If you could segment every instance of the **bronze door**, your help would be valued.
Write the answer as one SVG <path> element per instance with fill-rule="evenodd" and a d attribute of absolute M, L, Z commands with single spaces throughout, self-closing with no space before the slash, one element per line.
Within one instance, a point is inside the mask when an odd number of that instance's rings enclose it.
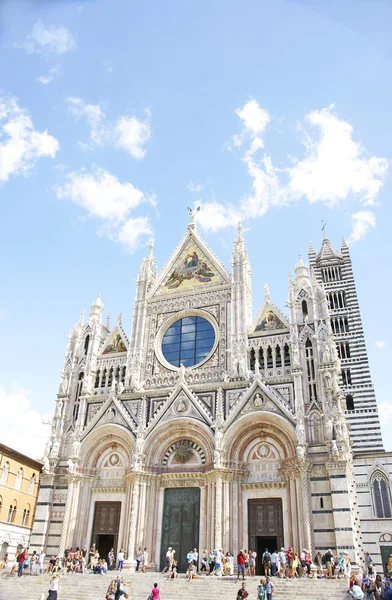
<path fill-rule="evenodd" d="M 275 499 L 262 499 L 248 500 L 248 537 L 249 549 L 257 551 L 257 572 L 261 574 L 261 557 L 266 547 L 272 555 L 275 550 L 279 550 L 284 545 L 283 530 L 283 522 L 282 501 L 279 497 Z"/>
<path fill-rule="evenodd" d="M 194 548 L 198 548 L 199 538 L 200 508 L 200 488 L 174 488 L 165 490 L 163 515 L 162 524 L 161 563 L 161 570 L 166 566 L 166 560 L 165 558 L 168 547 L 174 548 L 179 571 L 185 571 L 187 567 L 187 562 L 186 557 L 188 552 Z"/>
<path fill-rule="evenodd" d="M 119 548 L 117 548 L 121 510 L 121 502 L 96 502 L 95 507 L 92 536 L 91 543 L 95 543 L 99 552 L 102 557 L 106 557 L 109 550 L 113 547 L 115 555 Z"/>

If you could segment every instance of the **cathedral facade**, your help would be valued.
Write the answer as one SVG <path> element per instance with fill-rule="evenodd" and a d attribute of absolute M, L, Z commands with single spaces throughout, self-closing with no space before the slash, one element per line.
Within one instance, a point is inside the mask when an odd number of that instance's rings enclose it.
<path fill-rule="evenodd" d="M 327 549 L 348 551 L 354 564 L 360 564 L 365 551 L 371 551 L 380 570 L 387 552 L 392 551 L 392 527 L 390 493 L 391 456 L 383 451 L 377 409 L 370 374 L 349 252 L 344 242 L 340 253 L 325 239 L 318 255 L 311 246 L 309 254 L 311 273 L 300 258 L 288 283 L 288 316 L 273 303 L 266 285 L 264 300 L 254 319 L 252 315 L 251 271 L 241 227 L 234 242 L 230 273 L 198 234 L 193 213 L 186 233 L 161 273 L 156 272 L 152 247 L 139 272 L 130 338 L 123 330 L 120 315 L 113 328 L 103 321 L 103 304 L 100 297 L 93 303 L 87 323 L 83 316 L 70 332 L 50 436 L 46 449 L 31 549 L 45 548 L 47 555 L 64 552 L 64 548 L 95 544 L 103 556 L 112 547 L 125 550 L 128 563 L 134 566 L 136 548 L 147 547 L 152 564 L 163 567 L 167 546 L 175 549 L 180 569 L 185 567 L 187 552 L 193 547 L 237 552 L 241 548 L 255 549 L 259 557 L 266 546 L 272 551 L 282 546 L 324 553 Z"/>

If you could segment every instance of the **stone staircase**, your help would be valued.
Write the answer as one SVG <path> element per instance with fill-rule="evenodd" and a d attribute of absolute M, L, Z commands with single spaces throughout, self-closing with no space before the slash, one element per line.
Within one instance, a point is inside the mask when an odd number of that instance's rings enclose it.
<path fill-rule="evenodd" d="M 127 589 L 130 600 L 146 600 L 151 591 L 154 582 L 157 582 L 161 591 L 161 600 L 235 600 L 237 591 L 241 586 L 234 577 L 230 578 L 220 578 L 213 576 L 203 576 L 191 582 L 185 581 L 185 574 L 180 574 L 178 579 L 169 581 L 165 576 L 157 573 L 131 573 L 122 571 L 127 581 Z M 272 579 L 275 586 L 274 600 L 348 600 L 346 593 L 348 586 L 347 580 L 314 580 L 308 579 L 290 580 Z M 116 572 L 103 575 L 94 575 L 90 572 L 84 575 L 78 574 L 61 576 L 59 589 L 58 600 L 104 600 L 110 580 L 116 576 Z M 47 600 L 50 575 L 11 577 L 6 573 L 0 572 L 0 600 L 16 599 L 21 600 Z M 259 581 L 259 577 L 246 579 L 247 589 L 249 593 L 249 600 L 257 600 L 256 591 Z"/>

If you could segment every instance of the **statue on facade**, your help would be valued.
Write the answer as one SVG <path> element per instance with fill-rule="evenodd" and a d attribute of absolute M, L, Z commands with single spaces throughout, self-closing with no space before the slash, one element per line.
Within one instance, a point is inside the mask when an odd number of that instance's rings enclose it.
<path fill-rule="evenodd" d="M 179 369 L 179 374 L 181 384 L 186 382 L 185 379 L 186 370 L 185 366 L 181 363 Z"/>
<path fill-rule="evenodd" d="M 74 473 L 76 470 L 76 464 L 70 457 L 67 462 L 68 466 L 68 468 L 67 469 L 69 473 Z"/>
<path fill-rule="evenodd" d="M 42 471 L 44 473 L 50 473 L 50 464 L 48 456 L 45 455 L 43 460 L 43 464 Z"/>
<path fill-rule="evenodd" d="M 213 453 L 214 467 L 219 469 L 223 467 L 222 456 L 221 451 L 216 449 Z"/>
<path fill-rule="evenodd" d="M 297 445 L 296 450 L 297 458 L 301 460 L 304 460 L 305 456 L 305 450 L 304 446 L 300 445 Z"/>
<path fill-rule="evenodd" d="M 60 389 L 60 393 L 64 395 L 66 395 L 68 391 L 69 378 L 69 374 L 67 373 L 63 373 L 62 382 L 61 380 Z"/>
<path fill-rule="evenodd" d="M 330 362 L 331 358 L 331 355 L 329 345 L 326 343 L 324 343 L 322 350 L 322 362 L 326 363 Z"/>
<path fill-rule="evenodd" d="M 58 458 L 60 446 L 60 442 L 56 437 L 52 445 L 49 456 L 51 457 L 49 458 Z"/>
<path fill-rule="evenodd" d="M 299 420 L 296 428 L 297 438 L 299 445 L 304 445 L 306 444 L 306 440 L 305 429 L 304 424 L 302 420 Z"/>
<path fill-rule="evenodd" d="M 332 456 L 334 459 L 338 459 L 339 457 L 339 451 L 337 445 L 336 440 L 332 440 L 331 445 L 331 450 Z"/>

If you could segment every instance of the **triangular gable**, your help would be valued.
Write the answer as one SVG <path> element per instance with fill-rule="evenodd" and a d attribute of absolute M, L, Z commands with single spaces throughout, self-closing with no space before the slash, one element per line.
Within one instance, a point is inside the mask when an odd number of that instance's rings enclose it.
<path fill-rule="evenodd" d="M 265 299 L 260 310 L 259 311 L 252 327 L 252 332 L 256 333 L 265 334 L 289 329 L 289 324 L 286 317 L 275 304 L 272 303 L 270 299 Z"/>
<path fill-rule="evenodd" d="M 178 420 L 179 417 L 193 418 L 201 421 L 210 426 L 212 425 L 212 416 L 208 410 L 195 394 L 189 389 L 185 383 L 181 382 L 176 387 L 172 393 L 165 402 L 156 407 L 151 419 L 146 429 L 150 433 L 159 423 L 168 421 L 174 419 Z"/>
<path fill-rule="evenodd" d="M 134 432 L 136 429 L 135 424 L 128 412 L 117 399 L 116 397 L 110 395 L 101 406 L 94 416 L 83 431 L 81 438 L 83 440 L 95 427 L 107 424 L 114 424 L 121 425 Z"/>
<path fill-rule="evenodd" d="M 219 260 L 194 230 L 189 230 L 174 252 L 159 276 L 151 291 L 150 296 L 167 294 L 171 294 L 179 291 L 181 293 L 189 289 L 198 288 L 203 289 L 211 286 L 222 285 L 230 283 L 230 275 Z"/>
<path fill-rule="evenodd" d="M 108 336 L 105 342 L 101 355 L 102 356 L 110 355 L 115 354 L 126 353 L 128 346 L 128 341 L 125 334 L 122 329 L 122 328 L 119 322 L 115 327 L 113 331 Z"/>
<path fill-rule="evenodd" d="M 250 387 L 246 389 L 241 396 L 235 403 L 231 409 L 225 423 L 225 429 L 241 416 L 248 413 L 260 411 L 265 412 L 271 412 L 279 414 L 293 424 L 296 422 L 292 411 L 283 397 L 279 392 L 273 389 L 258 378 L 256 378 Z"/>

